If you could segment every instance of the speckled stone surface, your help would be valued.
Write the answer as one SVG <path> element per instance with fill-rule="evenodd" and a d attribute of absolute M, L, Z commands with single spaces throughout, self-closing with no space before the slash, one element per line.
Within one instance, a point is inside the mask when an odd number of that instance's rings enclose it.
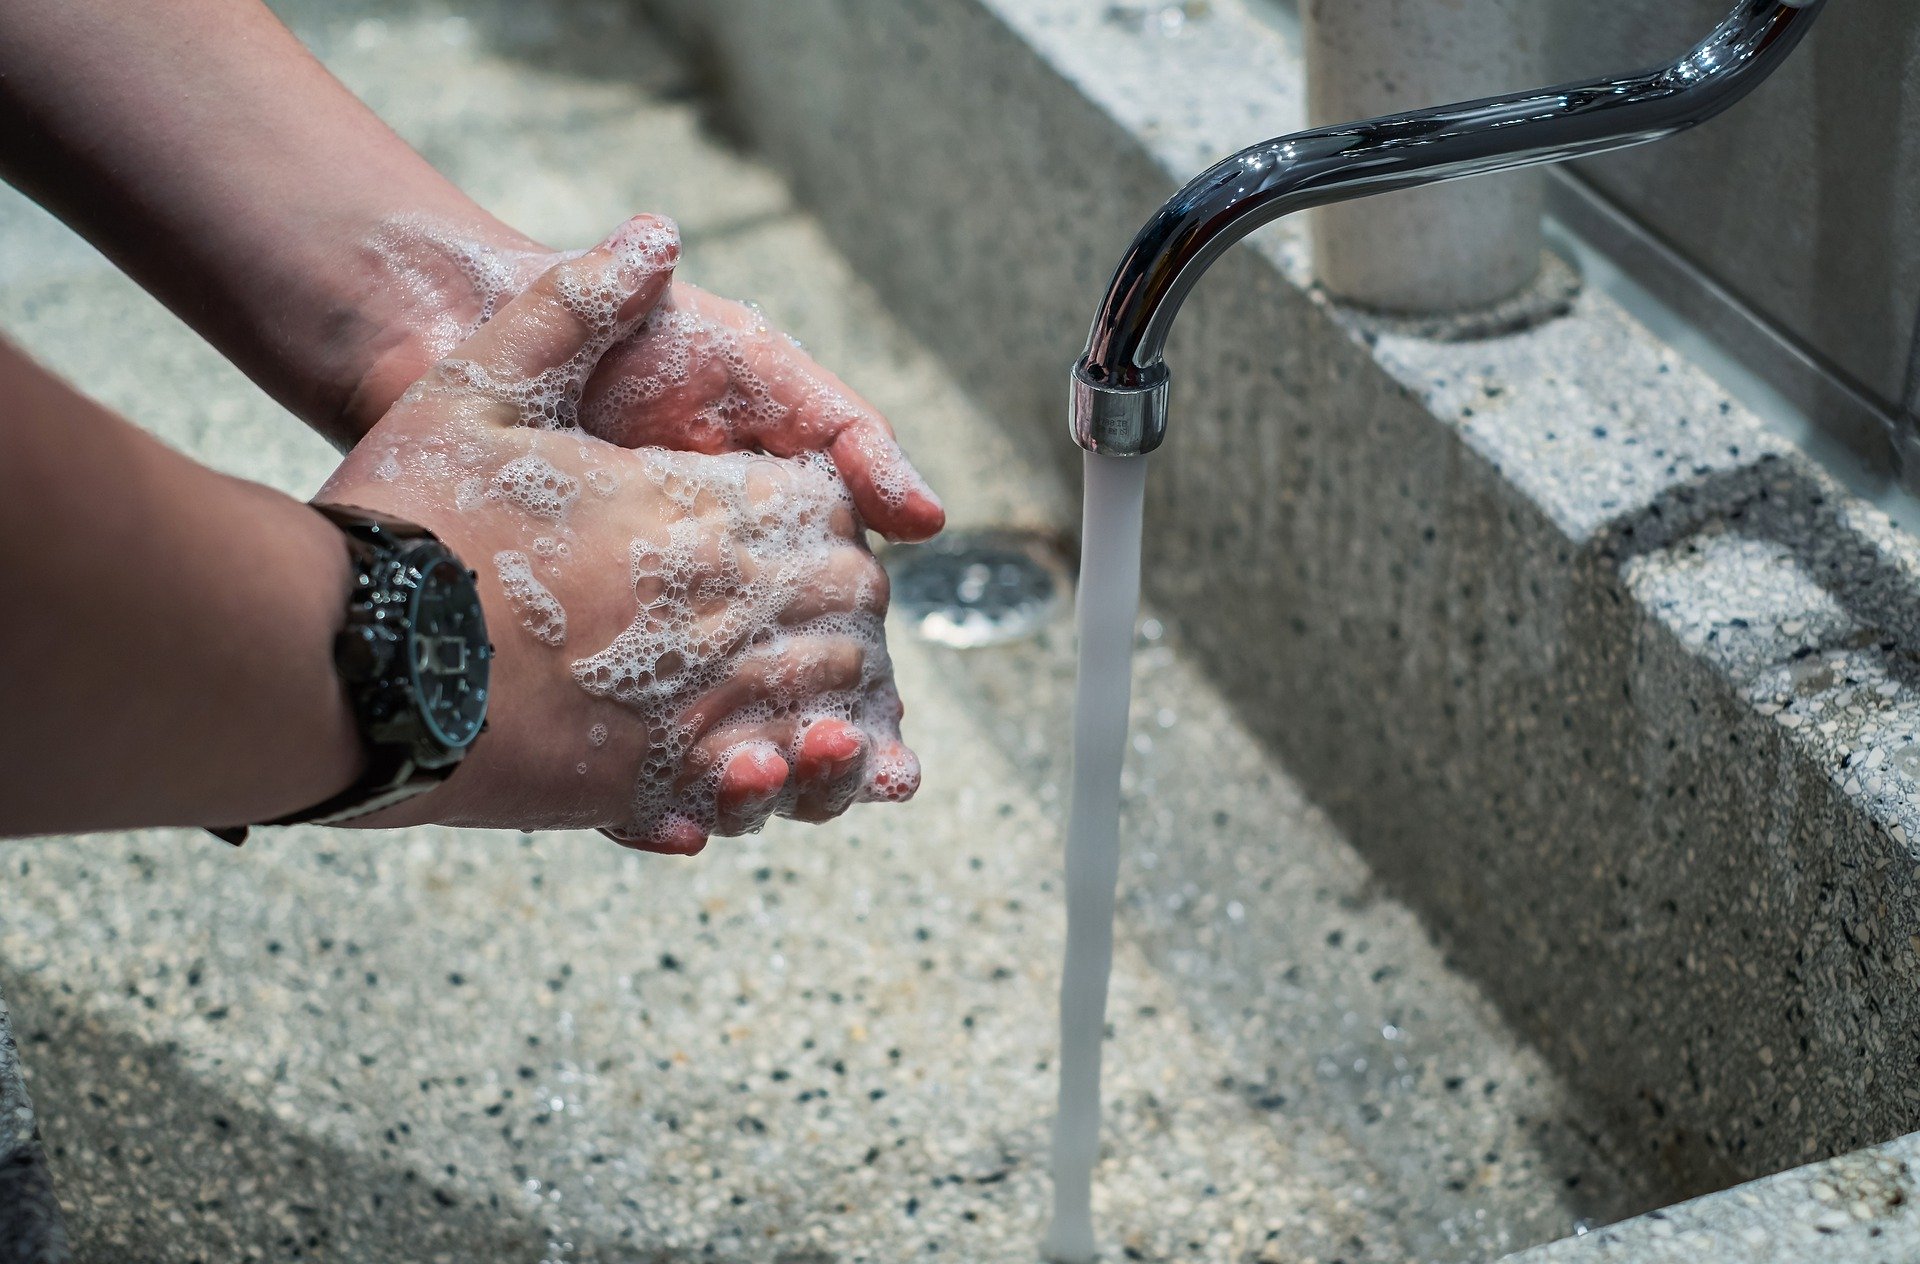
<path fill-rule="evenodd" d="M 1913 817 L 1920 759 L 1920 610 L 1916 543 L 1839 487 L 1599 292 L 1581 293 L 1566 316 L 1507 339 L 1445 342 L 1389 333 L 1331 304 L 1311 286 L 1303 224 L 1270 228 L 1214 268 L 1171 339 L 1173 424 L 1150 481 L 1148 591 L 1206 671 L 1369 860 L 1384 888 L 1410 901 L 1653 1178 L 1675 1195 L 1706 1191 L 1920 1128 L 1920 915 Z M 1300 126 L 1303 91 L 1291 36 L 1224 0 L 1170 28 L 1077 0 L 920 0 L 879 10 L 848 0 L 654 0 L 717 71 L 727 115 L 775 159 L 856 266 L 1015 434 L 1072 462 L 1060 419 L 1066 371 L 1109 270 L 1142 219 L 1187 175 L 1241 144 Z"/>
<path fill-rule="evenodd" d="M 1798 1264 L 1804 1261 L 1858 1261 L 1862 1264 L 1904 1264 L 1920 1254 L 1920 1185 L 1916 1185 L 1915 1165 L 1920 1162 L 1920 1137 L 1909 1137 L 1797 1169 L 1517 1255 L 1510 1264 Z"/>
<path fill-rule="evenodd" d="M 1070 646 L 1058 626 L 1037 644 L 967 655 L 897 640 L 897 662 L 928 784 L 907 808 L 862 810 L 827 830 L 782 827 L 682 863 L 623 852 L 596 836 L 420 830 L 380 836 L 306 829 L 264 833 L 240 852 L 183 830 L 11 843 L 0 849 L 0 968 L 79 1260 L 768 1261 L 1033 1260 L 1043 1215 L 1061 913 L 1057 892 Z M 1142 625 L 1123 908 L 1109 1052 L 1111 1119 L 1097 1186 L 1102 1229 L 1115 1259 L 1347 1263 L 1488 1259 L 1661 1201 L 1632 1156 L 1613 1151 L 1561 1082 L 1446 955 L 1193 663 L 1190 648 L 1157 620 Z M 1062 530 L 1074 503 L 1061 479 L 890 315 L 778 181 L 703 133 L 681 72 L 615 10 L 412 9 L 317 5 L 289 9 L 304 35 L 452 175 L 555 244 L 580 244 L 635 204 L 677 211 L 689 221 L 688 274 L 725 292 L 752 295 L 893 416 L 960 522 Z M 16 198 L 0 197 L 0 328 L 169 442 L 221 467 L 305 494 L 329 469 L 332 455 L 104 264 Z"/>
<path fill-rule="evenodd" d="M 37 1118 L 22 1074 L 9 1010 L 0 1000 L 0 1262 L 7 1264 L 62 1264 L 70 1258 L 64 1226 L 41 1143 Z"/>

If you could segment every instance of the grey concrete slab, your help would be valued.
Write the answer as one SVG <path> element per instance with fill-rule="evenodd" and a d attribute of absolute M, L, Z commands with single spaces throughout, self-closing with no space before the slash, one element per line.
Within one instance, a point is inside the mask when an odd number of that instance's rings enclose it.
<path fill-rule="evenodd" d="M 1912 123 L 1920 106 L 1920 14 L 1898 0 L 1861 0 L 1824 18 L 1801 56 L 1723 123 L 1659 147 L 1595 160 L 1582 168 L 1594 183 L 1743 299 L 1797 336 L 1896 413 L 1912 410 L 1910 363 L 1920 292 L 1920 135 Z M 1660 62 L 1692 43 L 1726 15 L 1721 0 L 1638 0 L 1599 11 L 1568 0 L 1543 6 L 1556 75 L 1582 78 Z"/>
<path fill-rule="evenodd" d="M 1920 1255 L 1920 1210 L 1916 1210 L 1915 1162 L 1920 1159 L 1920 1136 L 1911 1136 L 1717 1193 L 1591 1233 L 1513 1256 L 1512 1264 L 1793 1264 L 1809 1260 L 1860 1261 L 1864 1264 L 1901 1264 Z"/>
<path fill-rule="evenodd" d="M 703 131 L 693 94 L 697 81 L 682 61 L 666 53 L 655 35 L 637 24 L 631 5 L 583 0 L 541 5 L 423 3 L 331 4 L 286 0 L 274 7 L 336 74 L 432 163 L 503 220 L 556 247 L 588 246 L 621 220 L 639 211 L 669 206 L 689 239 L 761 221 L 791 209 L 786 187 L 772 172 L 737 155 Z"/>
<path fill-rule="evenodd" d="M 1463 343 L 1414 339 L 1335 308 L 1311 287 L 1302 225 L 1281 224 L 1223 262 L 1196 294 L 1172 341 L 1174 418 L 1150 487 L 1148 590 L 1248 723 L 1353 839 L 1389 890 L 1407 899 L 1656 1179 L 1676 1194 L 1703 1191 L 1900 1135 L 1920 1124 L 1916 871 L 1912 737 L 1920 720 L 1915 542 L 1839 487 L 1603 295 L 1585 293 L 1566 317 L 1511 338 Z M 1060 428 L 1061 386 L 1100 287 L 1126 239 L 1179 180 L 1235 145 L 1299 125 L 1297 50 L 1228 0 L 1206 6 L 1170 37 L 1117 11 L 1060 0 L 932 0 L 875 11 L 843 0 L 657 2 L 722 73 L 728 114 L 760 141 L 861 272 L 1018 436 L 1071 462 Z"/>
<path fill-rule="evenodd" d="M 619 851 L 595 836 L 420 830 L 385 837 L 306 829 L 264 834 L 239 852 L 185 830 L 11 843 L 0 854 L 0 982 L 17 1005 L 30 1075 L 80 1259 L 767 1260 L 1032 1259 L 1044 1212 L 1060 919 L 1058 876 L 1070 647 L 1059 625 L 1042 642 L 972 656 L 900 642 L 899 670 L 929 782 L 906 809 L 861 811 L 826 831 L 781 827 L 683 864 Z M 1099 1173 L 1103 1233 L 1126 1258 L 1236 1261 L 1483 1259 L 1653 1202 L 1630 1163 L 1598 1143 L 1563 1084 L 1513 1033 L 1155 623 L 1146 624 L 1138 670 L 1124 935 L 1114 989 L 1108 1144 Z M 1070 531 L 1072 494 L 929 349 L 897 324 L 814 222 L 789 213 L 693 237 L 687 274 L 726 293 L 755 297 L 895 419 L 961 523 Z M 303 494 L 325 477 L 332 455 L 142 294 L 67 243 L 0 284 L 0 327 L 62 372 L 198 459 Z M 538 137 L 508 99 L 454 108 L 521 81 L 494 63 L 503 37 L 484 24 L 432 54 L 473 181 L 528 180 L 529 214 L 573 214 L 580 181 L 526 177 L 514 136 Z M 615 152 L 626 121 L 571 109 L 564 85 L 535 78 L 525 90 L 553 118 L 581 119 L 580 152 Z M 375 77 L 355 38 L 330 52 L 345 73 Z M 734 159 L 716 144 L 692 169 L 723 173 Z M 33 223 L 16 201 L 0 198 L 0 218 Z"/>
<path fill-rule="evenodd" d="M 36 1114 L 22 1074 L 11 1018 L 4 1001 L 0 1001 L 0 1260 L 8 1264 L 64 1264 L 70 1257 L 64 1223 L 42 1146 Z"/>

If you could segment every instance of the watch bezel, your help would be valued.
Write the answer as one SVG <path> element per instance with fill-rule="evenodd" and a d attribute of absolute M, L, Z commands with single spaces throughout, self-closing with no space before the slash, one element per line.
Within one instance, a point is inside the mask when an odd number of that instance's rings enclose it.
<path fill-rule="evenodd" d="M 361 680 L 351 679 L 341 663 L 343 679 L 363 733 L 370 746 L 406 748 L 410 762 L 425 770 L 456 764 L 485 728 L 485 711 L 472 736 L 462 743 L 441 729 L 427 710 L 424 689 L 414 660 L 419 603 L 429 573 L 444 564 L 472 579 L 473 574 L 452 551 L 428 534 L 414 539 L 389 541 L 386 555 L 373 557 L 361 572 L 362 580 L 349 604 L 347 623 L 336 642 L 337 651 L 346 641 L 370 628 L 385 642 L 388 658 L 381 671 Z M 484 691 L 490 686 L 491 646 L 485 643 L 484 611 L 476 584 L 470 588 L 482 634 L 484 672 L 478 686 Z"/>
<path fill-rule="evenodd" d="M 463 566 L 451 552 L 434 540 L 425 561 L 417 560 L 428 548 L 405 555 L 410 589 L 406 605 L 406 625 L 400 653 L 413 712 L 422 727 L 421 738 L 438 750 L 463 752 L 475 742 L 485 726 L 487 704 L 490 697 L 492 647 L 485 639 L 484 610 L 474 572 Z M 482 664 L 476 689 L 480 697 L 481 710 L 464 739 L 448 732 L 427 701 L 428 689 L 420 667 L 421 603 L 427 594 L 435 572 L 445 568 L 458 577 L 451 581 L 470 595 L 481 635 L 478 647 L 471 652 L 475 660 Z"/>

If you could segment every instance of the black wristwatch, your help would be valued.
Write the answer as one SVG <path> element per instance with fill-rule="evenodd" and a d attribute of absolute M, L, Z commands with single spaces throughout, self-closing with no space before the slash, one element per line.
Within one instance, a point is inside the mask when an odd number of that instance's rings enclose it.
<path fill-rule="evenodd" d="M 318 805 L 263 824 L 337 824 L 403 802 L 440 784 L 452 773 L 486 725 L 492 656 L 474 572 L 426 529 L 394 518 L 340 506 L 316 505 L 347 536 L 354 569 L 345 625 L 335 639 L 334 660 L 368 753 L 365 772 L 352 786 Z M 249 826 L 210 831 L 236 846 L 245 841 Z"/>

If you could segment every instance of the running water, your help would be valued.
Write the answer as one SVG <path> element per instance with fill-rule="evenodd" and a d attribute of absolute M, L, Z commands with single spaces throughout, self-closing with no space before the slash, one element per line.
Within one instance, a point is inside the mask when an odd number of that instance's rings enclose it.
<path fill-rule="evenodd" d="M 1066 853 L 1068 940 L 1062 983 L 1059 1101 L 1053 1139 L 1054 1208 L 1043 1251 L 1056 1264 L 1089 1264 L 1097 1256 L 1091 1213 L 1091 1182 L 1099 1147 L 1101 1056 L 1112 948 L 1119 851 L 1120 780 L 1126 742 L 1132 641 L 1138 598 L 1146 457 L 1117 458 L 1086 454 L 1081 568 L 1078 598 L 1078 671 L 1074 710 L 1073 782 Z"/>

